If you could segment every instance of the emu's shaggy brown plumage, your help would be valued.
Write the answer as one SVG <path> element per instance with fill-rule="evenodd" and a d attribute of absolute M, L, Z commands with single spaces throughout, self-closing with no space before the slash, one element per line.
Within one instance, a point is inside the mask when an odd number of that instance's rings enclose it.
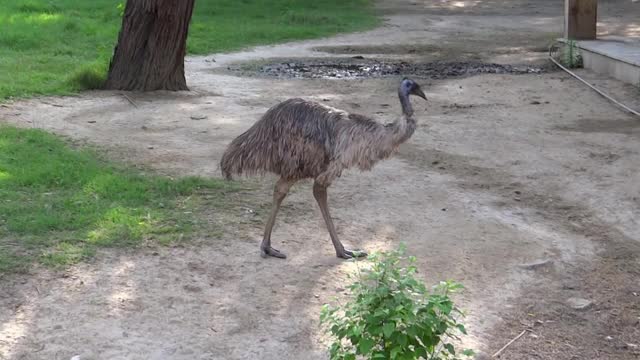
<path fill-rule="evenodd" d="M 252 127 L 232 141 L 221 160 L 221 168 L 224 176 L 230 180 L 234 174 L 243 175 L 262 174 L 270 172 L 280 176 L 274 194 L 274 206 L 265 230 L 265 234 L 261 248 L 264 255 L 283 257 L 285 255 L 270 247 L 270 237 L 276 214 L 281 203 L 292 184 L 298 180 L 309 178 L 315 179 L 314 194 L 322 211 L 338 256 L 345 258 L 355 256 L 353 252 L 345 250 L 337 238 L 326 204 L 326 189 L 334 179 L 340 176 L 343 170 L 355 166 L 362 170 L 369 170 L 377 161 L 387 158 L 395 152 L 399 145 L 411 137 L 416 127 L 409 98 L 410 93 L 426 98 L 418 85 L 410 79 L 404 79 L 400 86 L 399 95 L 403 111 L 402 116 L 392 124 L 383 125 L 365 116 L 350 113 L 321 104 L 300 99 L 290 99 L 276 105 L 267 111 Z"/>

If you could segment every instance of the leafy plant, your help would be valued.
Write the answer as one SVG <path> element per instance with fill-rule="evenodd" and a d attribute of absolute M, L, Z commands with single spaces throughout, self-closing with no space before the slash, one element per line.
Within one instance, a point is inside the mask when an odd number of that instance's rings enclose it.
<path fill-rule="evenodd" d="M 438 284 L 430 292 L 416 277 L 415 257 L 404 257 L 405 249 L 402 245 L 398 250 L 370 255 L 371 265 L 368 269 L 358 269 L 357 278 L 350 288 L 352 295 L 351 300 L 342 306 L 323 305 L 320 321 L 334 340 L 330 347 L 331 360 L 380 359 L 396 359 L 401 360 L 424 359 L 430 360 L 459 359 L 459 355 L 450 340 L 457 339 L 458 333 L 467 334 L 464 325 L 458 322 L 457 318 L 463 315 L 450 298 L 450 294 L 462 289 L 462 285 L 449 281 Z M 463 350 L 460 355 L 465 356 L 473 356 L 472 350 Z"/>
<path fill-rule="evenodd" d="M 568 40 L 564 48 L 563 54 L 562 61 L 566 67 L 571 68 L 578 68 L 582 66 L 582 57 L 578 46 L 576 40 Z"/>

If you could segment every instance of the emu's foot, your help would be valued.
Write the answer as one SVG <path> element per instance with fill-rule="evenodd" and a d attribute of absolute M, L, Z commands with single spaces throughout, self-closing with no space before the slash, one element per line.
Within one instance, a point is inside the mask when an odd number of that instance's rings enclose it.
<path fill-rule="evenodd" d="M 342 253 L 338 252 L 337 253 L 337 257 L 340 258 L 345 259 L 360 258 L 365 257 L 369 254 L 361 250 L 348 250 L 344 249 Z"/>
<path fill-rule="evenodd" d="M 286 258 L 286 254 L 283 253 L 278 250 L 271 247 L 261 247 L 261 255 L 263 258 L 267 258 L 269 256 L 284 259 Z"/>

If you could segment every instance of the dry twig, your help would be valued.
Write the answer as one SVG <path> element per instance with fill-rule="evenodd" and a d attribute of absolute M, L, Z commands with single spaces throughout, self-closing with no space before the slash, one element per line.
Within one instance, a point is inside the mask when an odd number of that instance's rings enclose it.
<path fill-rule="evenodd" d="M 132 105 L 137 108 L 138 108 L 138 106 L 130 97 L 123 93 L 121 95 Z"/>
<path fill-rule="evenodd" d="M 502 351 L 503 351 L 509 346 L 525 334 L 527 332 L 531 330 L 529 329 L 525 329 L 518 335 L 510 341 L 499 350 L 491 356 L 493 357 L 491 358 L 495 358 L 500 355 Z"/>

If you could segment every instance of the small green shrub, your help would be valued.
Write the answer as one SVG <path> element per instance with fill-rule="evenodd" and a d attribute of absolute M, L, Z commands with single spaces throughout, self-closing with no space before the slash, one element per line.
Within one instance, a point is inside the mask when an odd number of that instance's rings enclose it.
<path fill-rule="evenodd" d="M 579 47 L 577 45 L 576 41 L 572 40 L 568 40 L 563 50 L 562 55 L 562 61 L 565 66 L 569 68 L 577 68 L 582 67 L 582 58 Z"/>
<path fill-rule="evenodd" d="M 454 304 L 449 295 L 463 287 L 459 284 L 452 282 L 442 282 L 430 291 L 414 276 L 416 272 L 415 257 L 404 258 L 404 246 L 398 250 L 370 255 L 371 268 L 359 270 L 356 281 L 350 287 L 353 296 L 346 305 L 335 307 L 326 304 L 321 311 L 321 322 L 334 340 L 330 347 L 331 360 L 380 359 L 396 359 L 401 360 L 426 359 L 430 360 L 459 359 L 454 345 L 448 341 L 456 338 L 459 333 L 466 334 L 465 327 L 456 319 L 463 314 Z M 472 350 L 463 350 L 460 355 L 473 356 Z M 409 263 L 405 268 L 402 263 Z"/>

